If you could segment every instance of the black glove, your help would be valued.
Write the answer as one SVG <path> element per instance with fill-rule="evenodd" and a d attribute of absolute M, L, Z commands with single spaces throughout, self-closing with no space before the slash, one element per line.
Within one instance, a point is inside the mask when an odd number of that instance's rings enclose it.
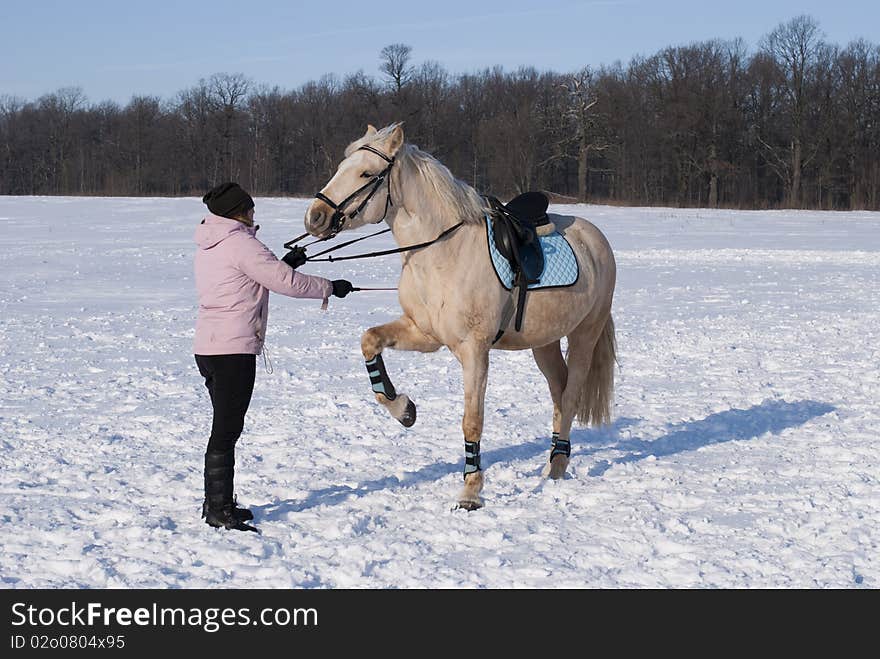
<path fill-rule="evenodd" d="M 306 263 L 306 255 L 305 248 L 298 246 L 296 246 L 287 253 L 281 260 L 294 269 Z"/>
<path fill-rule="evenodd" d="M 352 284 L 349 281 L 342 279 L 336 280 L 331 281 L 333 288 L 332 294 L 337 297 L 343 298 L 353 290 Z"/>

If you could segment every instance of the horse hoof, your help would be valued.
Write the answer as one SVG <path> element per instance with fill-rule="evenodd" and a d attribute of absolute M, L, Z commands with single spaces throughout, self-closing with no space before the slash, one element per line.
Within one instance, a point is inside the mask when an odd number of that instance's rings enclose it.
<path fill-rule="evenodd" d="M 474 499 L 460 500 L 457 504 L 456 509 L 462 509 L 470 512 L 479 509 L 483 507 L 483 502 L 479 499 Z"/>
<path fill-rule="evenodd" d="M 544 477 L 554 480 L 564 478 L 569 461 L 569 458 L 564 455 L 556 455 L 553 459 L 546 464 L 543 473 Z"/>
<path fill-rule="evenodd" d="M 412 401 L 408 400 L 406 407 L 402 415 L 397 419 L 403 426 L 408 428 L 413 426 L 416 421 L 416 407 Z"/>

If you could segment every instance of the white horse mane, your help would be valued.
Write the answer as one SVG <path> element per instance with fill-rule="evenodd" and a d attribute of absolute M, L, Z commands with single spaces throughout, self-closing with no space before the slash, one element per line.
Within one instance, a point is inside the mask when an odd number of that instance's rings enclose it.
<path fill-rule="evenodd" d="M 481 223 L 488 208 L 482 197 L 468 184 L 456 178 L 446 166 L 431 155 L 421 150 L 416 145 L 404 143 L 396 155 L 395 162 L 400 167 L 401 175 L 396 177 L 403 185 L 413 177 L 418 176 L 424 189 L 422 194 L 409 195 L 415 200 L 416 208 L 409 209 L 417 215 L 423 217 L 453 217 L 468 224 Z M 393 124 L 351 143 L 345 150 L 346 157 L 362 146 L 384 141 L 399 124 Z"/>

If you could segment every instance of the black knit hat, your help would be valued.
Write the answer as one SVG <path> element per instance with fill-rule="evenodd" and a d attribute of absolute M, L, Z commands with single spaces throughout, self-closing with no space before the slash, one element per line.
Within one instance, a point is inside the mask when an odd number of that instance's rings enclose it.
<path fill-rule="evenodd" d="M 233 219 L 237 216 L 242 215 L 255 206 L 253 198 L 236 183 L 232 182 L 225 182 L 213 188 L 205 194 L 202 200 L 207 206 L 210 212 L 216 215 Z"/>

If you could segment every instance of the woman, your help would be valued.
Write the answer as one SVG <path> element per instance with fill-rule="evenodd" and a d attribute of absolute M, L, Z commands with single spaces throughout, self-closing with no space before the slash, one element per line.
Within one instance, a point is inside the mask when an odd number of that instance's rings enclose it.
<path fill-rule="evenodd" d="M 258 530 L 244 522 L 254 519 L 251 511 L 237 506 L 233 492 L 235 444 L 241 433 L 254 386 L 257 355 L 261 353 L 266 335 L 269 291 L 297 298 L 327 299 L 331 295 L 344 298 L 351 290 L 351 282 L 306 275 L 295 271 L 302 260 L 292 251 L 281 262 L 255 235 L 253 198 L 236 183 L 228 182 L 214 187 L 202 199 L 210 211 L 194 232 L 197 249 L 194 260 L 195 280 L 199 301 L 194 344 L 195 360 L 209 392 L 213 409 L 212 429 L 205 456 L 204 476 L 205 496 L 202 514 L 209 526 L 252 531 Z"/>

